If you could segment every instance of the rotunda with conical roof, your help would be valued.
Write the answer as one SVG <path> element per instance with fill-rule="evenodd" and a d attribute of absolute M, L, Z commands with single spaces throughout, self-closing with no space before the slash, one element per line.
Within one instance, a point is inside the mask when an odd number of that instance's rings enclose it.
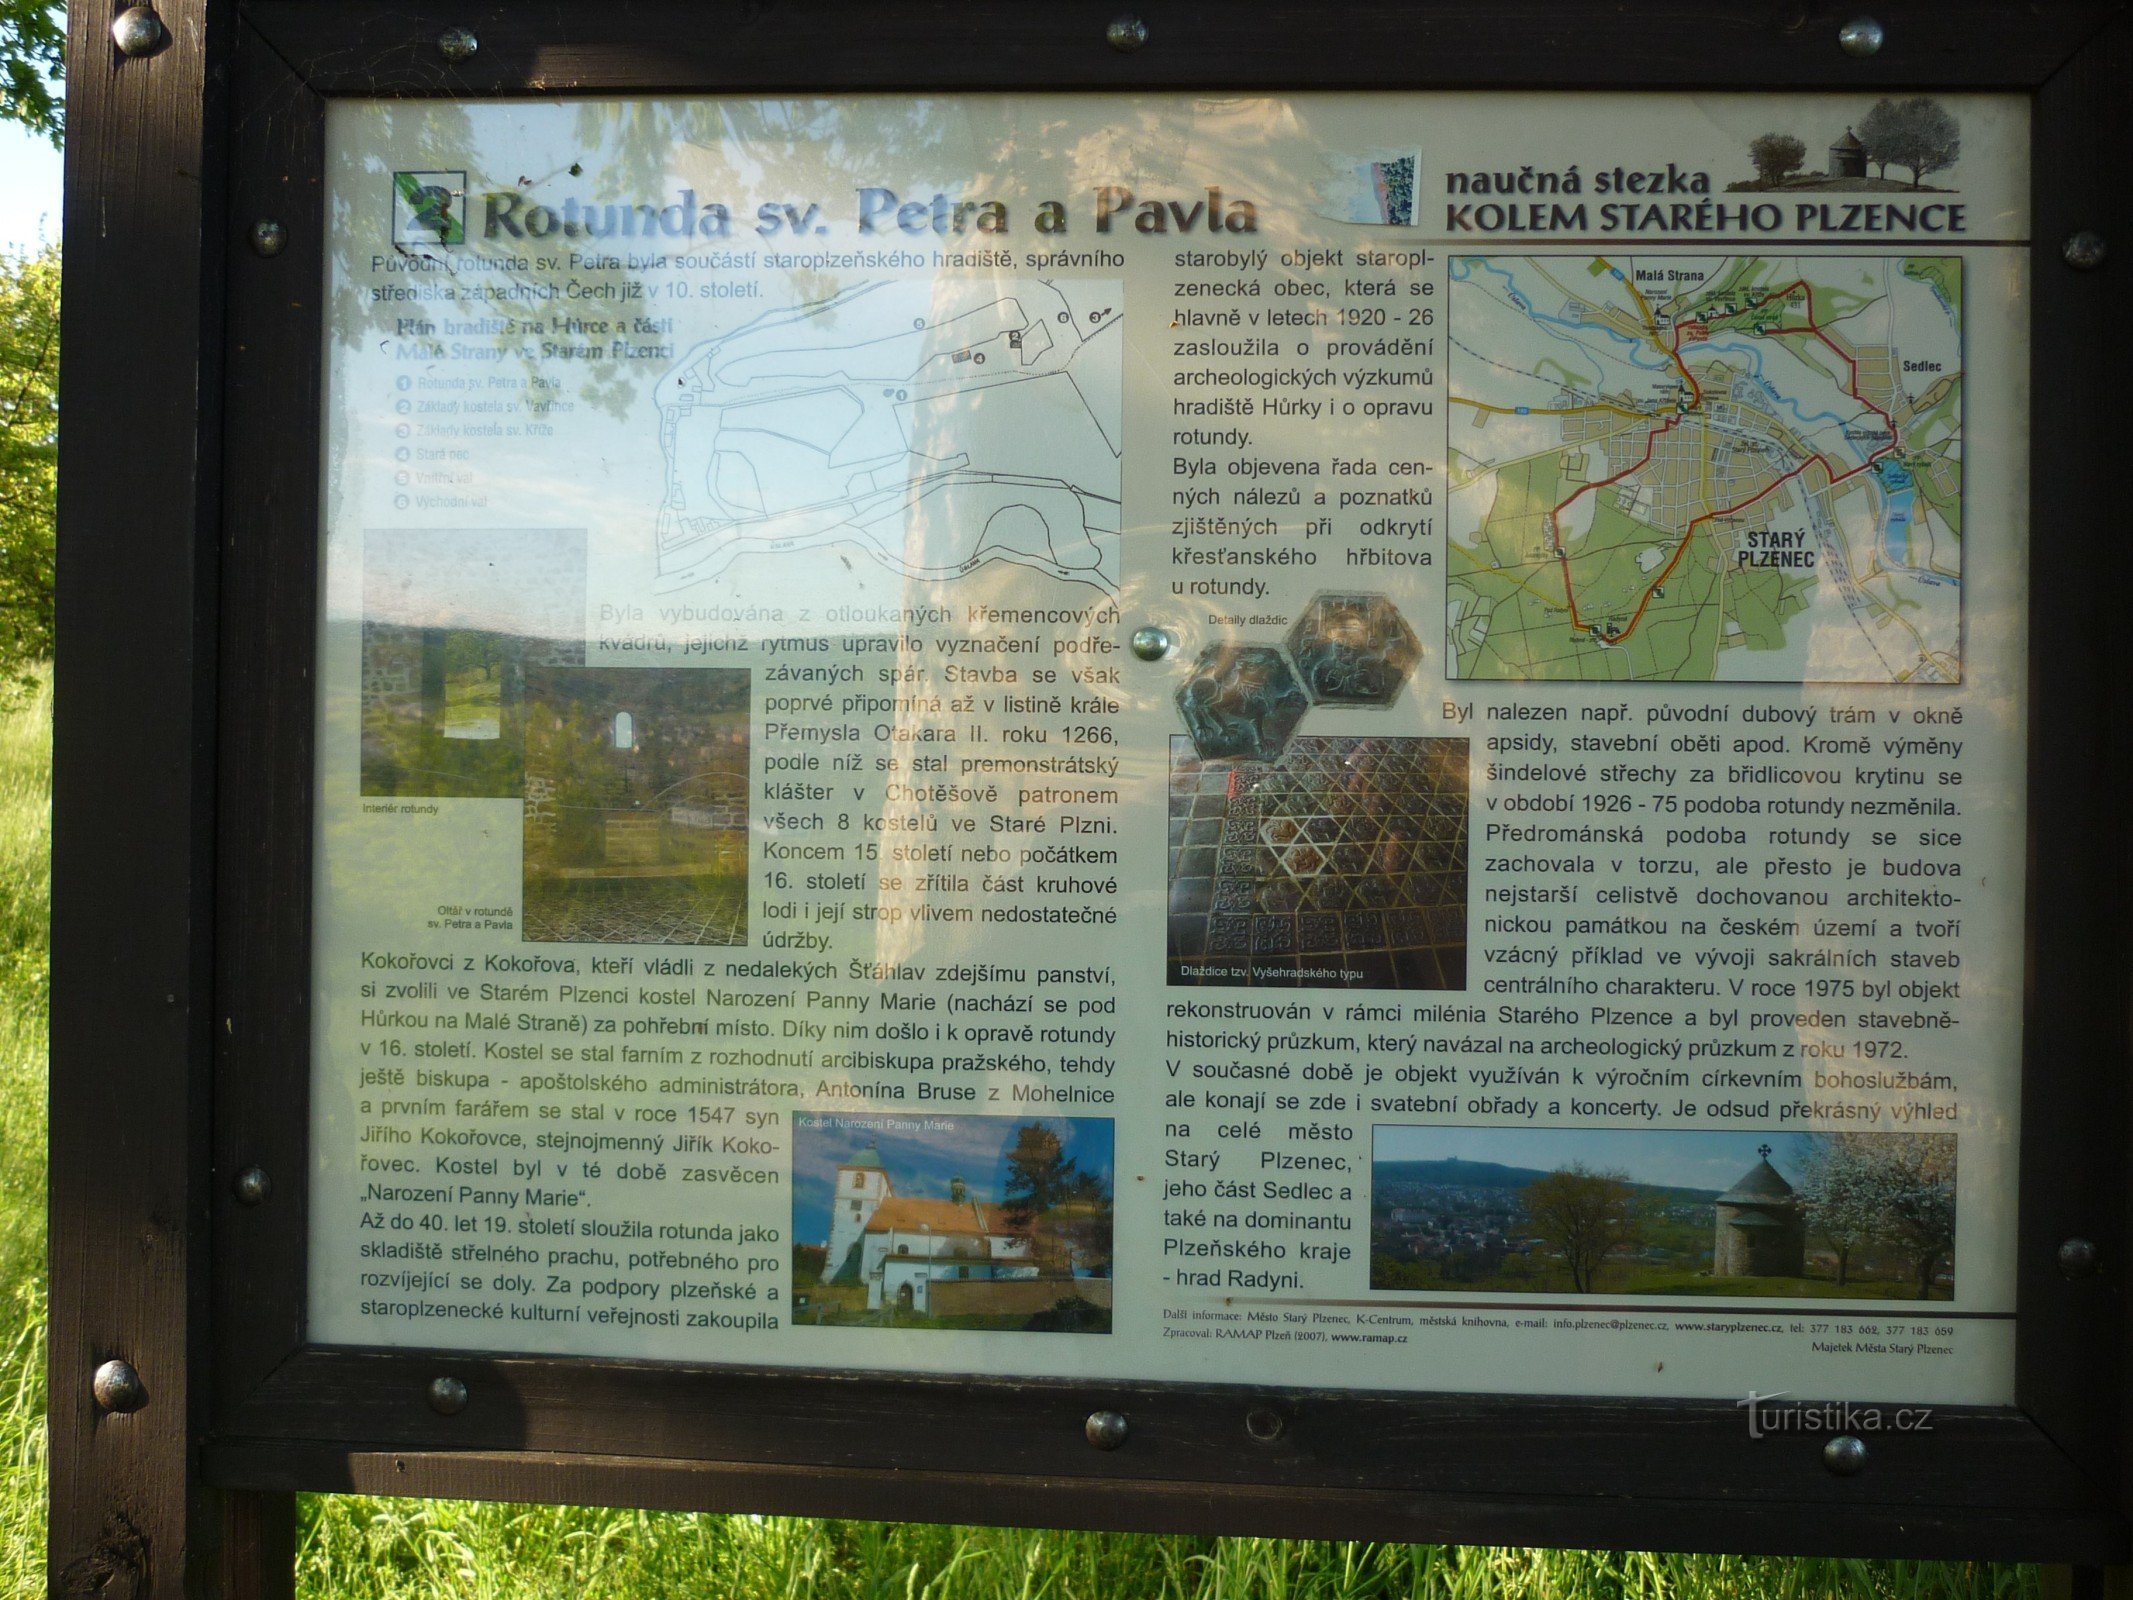
<path fill-rule="evenodd" d="M 1868 158 L 1867 149 L 1851 127 L 1847 127 L 1844 135 L 1829 148 L 1829 175 L 1834 178 L 1866 177 Z"/>
<path fill-rule="evenodd" d="M 1769 1163 L 1770 1145 L 1759 1146 L 1759 1161 L 1715 1201 L 1713 1277 L 1804 1277 L 1805 1224 L 1793 1186 Z"/>

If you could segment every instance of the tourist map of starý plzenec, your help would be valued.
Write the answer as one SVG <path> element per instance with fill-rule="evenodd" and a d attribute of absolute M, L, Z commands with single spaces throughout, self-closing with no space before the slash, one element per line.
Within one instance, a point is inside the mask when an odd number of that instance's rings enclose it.
<path fill-rule="evenodd" d="M 1449 263 L 1450 484 L 1446 643 L 1454 676 L 1471 679 L 1955 682 L 1961 680 L 1962 261 L 1952 257 L 1579 256 L 1454 256 Z"/>

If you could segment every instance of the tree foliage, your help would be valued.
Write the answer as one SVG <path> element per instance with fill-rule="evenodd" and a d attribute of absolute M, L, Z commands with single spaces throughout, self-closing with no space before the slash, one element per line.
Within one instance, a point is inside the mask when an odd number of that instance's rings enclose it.
<path fill-rule="evenodd" d="M 1913 1260 L 1918 1298 L 1928 1298 L 1943 1261 L 1953 1256 L 1956 1223 L 1955 1142 L 1954 1135 L 1925 1135 L 1891 1141 L 1898 1147 L 1889 1155 L 1886 1176 L 1886 1219 L 1891 1234 Z"/>
<path fill-rule="evenodd" d="M 1070 1187 L 1070 1199 L 1059 1215 L 1058 1225 L 1073 1266 L 1087 1275 L 1106 1278 L 1111 1275 L 1114 1227 L 1113 1202 L 1109 1183 L 1099 1174 L 1080 1170 Z"/>
<path fill-rule="evenodd" d="M 0 702 L 11 698 L 29 682 L 32 669 L 52 656 L 53 624 L 60 266 L 59 249 L 54 245 L 33 256 L 0 256 Z"/>
<path fill-rule="evenodd" d="M 1032 1219 L 1053 1210 L 1068 1198 L 1079 1168 L 1065 1153 L 1059 1134 L 1041 1123 L 1033 1122 L 1018 1128 L 1015 1143 L 1006 1158 L 1006 1212 L 1015 1223 L 1025 1225 Z"/>
<path fill-rule="evenodd" d="M 1048 1275 L 1064 1275 L 1076 1269 L 1097 1276 L 1109 1276 L 1112 1248 L 1112 1201 L 1108 1183 L 1101 1174 L 1084 1171 L 1066 1152 L 1058 1132 L 1038 1121 L 1022 1125 L 1006 1158 L 1005 1215 L 1013 1225 L 1028 1230 L 1037 1266 Z"/>
<path fill-rule="evenodd" d="M 1808 1226 L 1823 1239 L 1836 1257 L 1837 1285 L 1846 1285 L 1855 1255 L 1881 1232 L 1883 1202 L 1874 1147 L 1866 1140 L 1872 1136 L 1839 1134 L 1818 1137 L 1806 1158 L 1798 1195 Z"/>
<path fill-rule="evenodd" d="M 1569 1271 L 1574 1292 L 1594 1292 L 1602 1265 L 1610 1255 L 1634 1246 L 1642 1237 L 1644 1217 L 1635 1192 L 1624 1172 L 1594 1172 L 1575 1161 L 1532 1182 L 1524 1192 L 1525 1209 L 1536 1233 L 1558 1249 Z"/>
<path fill-rule="evenodd" d="M 1885 178 L 1891 150 L 1898 138 L 1897 129 L 1900 120 L 1896 100 L 1884 98 L 1876 103 L 1858 125 L 1856 132 L 1865 150 L 1866 159 L 1876 166 L 1876 176 Z"/>
<path fill-rule="evenodd" d="M 1809 1225 L 1837 1255 L 1839 1284 L 1845 1283 L 1853 1258 L 1870 1248 L 1898 1255 L 1910 1261 L 1919 1299 L 1928 1298 L 1943 1264 L 1952 1254 L 1955 1235 L 1955 1136 L 1860 1134 L 1820 1136 L 1807 1158 L 1799 1195 Z"/>
<path fill-rule="evenodd" d="M 449 675 L 478 671 L 485 680 L 494 680 L 499 668 L 509 662 L 516 641 L 507 636 L 488 629 L 454 629 L 444 639 L 444 670 Z"/>
<path fill-rule="evenodd" d="M 1750 155 L 1760 179 L 1769 186 L 1776 187 L 1805 164 L 1806 147 L 1799 137 L 1773 132 L 1763 134 L 1750 143 Z"/>
<path fill-rule="evenodd" d="M 1899 101 L 1887 98 L 1879 100 L 1857 127 L 1868 156 L 1884 174 L 1889 164 L 1911 171 L 1911 187 L 1919 188 L 1925 176 L 1951 167 L 1961 154 L 1960 128 L 1956 120 L 1934 97 L 1920 96 Z"/>
<path fill-rule="evenodd" d="M 0 0 L 0 119 L 17 122 L 58 143 L 63 127 L 63 104 L 60 91 L 65 39 L 63 10 L 40 0 Z"/>

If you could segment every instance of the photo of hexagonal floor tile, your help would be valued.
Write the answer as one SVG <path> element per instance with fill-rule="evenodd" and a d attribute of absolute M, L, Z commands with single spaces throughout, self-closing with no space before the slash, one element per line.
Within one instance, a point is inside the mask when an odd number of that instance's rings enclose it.
<path fill-rule="evenodd" d="M 1244 758 L 1268 762 L 1277 760 L 1311 703 L 1281 651 L 1270 646 L 1224 643 L 1207 646 L 1177 694 L 1177 702 L 1197 754 L 1204 759 Z"/>
<path fill-rule="evenodd" d="M 1172 737 L 1169 770 L 1168 980 L 1171 984 L 1437 990 L 1465 988 L 1467 939 L 1468 740 L 1450 737 L 1296 737 L 1275 761 L 1202 760 L 1189 736 Z"/>
<path fill-rule="evenodd" d="M 1383 706 L 1392 704 L 1423 655 L 1422 646 L 1389 597 L 1375 593 L 1327 593 L 1314 598 L 1295 622 L 1286 641 L 1304 688 L 1315 703 L 1345 706 Z"/>

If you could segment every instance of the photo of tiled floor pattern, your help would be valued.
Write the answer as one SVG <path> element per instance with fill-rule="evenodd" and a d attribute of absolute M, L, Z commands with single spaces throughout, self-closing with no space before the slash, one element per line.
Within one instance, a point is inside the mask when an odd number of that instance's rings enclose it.
<path fill-rule="evenodd" d="M 1199 760 L 1189 737 L 1171 740 L 1169 804 L 1169 974 L 1171 983 L 1405 989 L 1463 989 L 1466 981 L 1468 745 L 1462 738 L 1298 737 L 1275 763 Z M 1199 975 L 1187 970 L 1204 962 L 1234 970 L 1230 975 Z"/>
<path fill-rule="evenodd" d="M 545 882 L 526 884 L 523 900 L 523 938 L 529 941 L 729 946 L 747 943 L 747 890 L 744 878 L 678 876 L 574 884 Z"/>

